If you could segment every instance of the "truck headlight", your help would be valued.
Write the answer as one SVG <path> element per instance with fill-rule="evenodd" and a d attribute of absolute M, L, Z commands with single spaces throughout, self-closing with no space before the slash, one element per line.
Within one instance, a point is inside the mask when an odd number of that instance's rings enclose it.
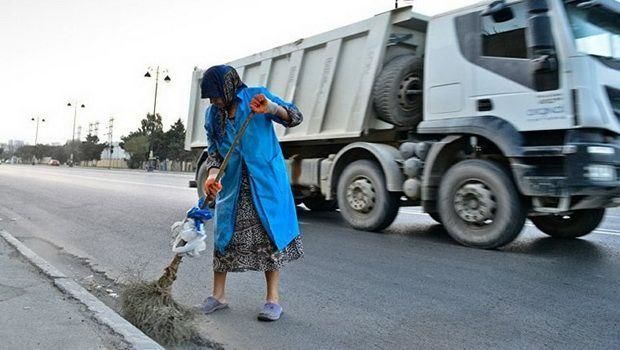
<path fill-rule="evenodd" d="M 597 146 L 588 146 L 587 149 L 588 153 L 593 154 L 600 154 L 611 155 L 615 154 L 615 149 L 611 147 Z"/>
<path fill-rule="evenodd" d="M 596 164 L 590 164 L 584 168 L 586 171 L 585 176 L 593 181 L 616 181 L 616 171 L 615 167 L 610 165 Z"/>

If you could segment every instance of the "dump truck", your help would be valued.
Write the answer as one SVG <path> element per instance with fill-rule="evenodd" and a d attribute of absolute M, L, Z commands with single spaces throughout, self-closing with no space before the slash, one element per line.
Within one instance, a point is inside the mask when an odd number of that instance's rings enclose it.
<path fill-rule="evenodd" d="M 541 0 L 499 1 L 481 3 L 429 17 L 412 12 L 411 7 L 398 8 L 356 23 L 229 62 L 249 86 L 263 86 L 299 107 L 305 118 L 302 124 L 290 130 L 274 124 L 287 165 L 294 198 L 312 211 L 338 210 L 347 223 L 357 230 L 381 231 L 391 224 L 402 206 L 419 206 L 446 229 L 450 236 L 463 245 L 488 249 L 507 245 L 519 235 L 528 217 L 542 232 L 554 237 L 573 238 L 591 233 L 603 220 L 606 208 L 620 206 L 620 4 L 613 0 Z M 193 69 L 186 142 L 186 149 L 206 148 L 204 117 L 210 102 L 200 99 L 200 82 L 204 69 Z M 205 151 L 198 159 L 195 184 L 199 195 L 203 195 Z"/>

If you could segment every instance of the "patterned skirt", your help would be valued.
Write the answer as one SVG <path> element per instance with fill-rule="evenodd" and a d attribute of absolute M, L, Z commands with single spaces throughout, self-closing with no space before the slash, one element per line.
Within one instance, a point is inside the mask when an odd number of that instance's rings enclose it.
<path fill-rule="evenodd" d="M 300 235 L 296 238 L 282 251 L 278 251 L 270 239 L 259 218 L 252 200 L 251 189 L 248 177 L 247 168 L 243 164 L 241 185 L 237 207 L 235 230 L 227 248 L 223 254 L 216 250 L 214 251 L 213 268 L 216 272 L 272 271 L 279 271 L 285 263 L 299 259 L 303 256 L 303 248 Z"/>

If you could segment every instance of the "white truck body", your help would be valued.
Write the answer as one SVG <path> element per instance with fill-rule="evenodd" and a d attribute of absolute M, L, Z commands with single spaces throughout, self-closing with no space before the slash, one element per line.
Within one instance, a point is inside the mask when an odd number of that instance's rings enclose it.
<path fill-rule="evenodd" d="M 338 207 L 345 220 L 356 229 L 381 230 L 391 223 L 401 205 L 422 205 L 460 244 L 491 249 L 511 242 L 520 231 L 527 215 L 544 232 L 552 236 L 575 237 L 591 232 L 602 220 L 605 208 L 620 205 L 620 2 L 613 0 L 511 0 L 486 1 L 429 18 L 412 12 L 410 7 L 392 10 L 359 22 L 230 62 L 248 86 L 263 86 L 299 107 L 305 117 L 302 125 L 289 129 L 275 125 L 287 163 L 295 198 L 313 210 L 330 210 Z M 204 70 L 196 68 L 193 73 L 185 148 L 205 148 L 204 116 L 209 101 L 201 101 L 199 87 Z M 205 172 L 200 166 L 206 157 L 204 153 L 198 161 L 197 185 L 200 196 Z"/>
<path fill-rule="evenodd" d="M 371 92 L 374 81 L 385 62 L 390 60 L 397 52 L 407 52 L 421 56 L 424 52 L 424 34 L 429 18 L 412 12 L 410 6 L 380 14 L 366 20 L 252 55 L 227 63 L 236 68 L 243 81 L 249 86 L 264 86 L 285 100 L 294 102 L 304 114 L 304 123 L 298 127 L 290 129 L 278 128 L 278 134 L 281 142 L 359 137 L 367 129 L 386 129 L 394 127 L 376 118 L 372 105 Z M 199 85 L 204 69 L 197 69 L 193 71 L 186 148 L 206 147 L 206 136 L 203 128 L 205 111 L 209 101 L 201 101 Z M 391 39 L 407 36 L 412 36 L 398 45 L 405 47 L 388 46 Z"/>

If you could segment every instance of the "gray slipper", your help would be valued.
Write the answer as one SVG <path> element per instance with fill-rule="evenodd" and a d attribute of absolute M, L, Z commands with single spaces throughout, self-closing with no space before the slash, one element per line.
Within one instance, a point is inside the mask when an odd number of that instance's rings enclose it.
<path fill-rule="evenodd" d="M 282 308 L 279 304 L 268 302 L 266 303 L 265 303 L 262 310 L 259 314 L 258 316 L 258 320 L 263 321 L 277 321 L 281 316 L 283 312 Z"/>
<path fill-rule="evenodd" d="M 212 296 L 208 296 L 199 307 L 200 311 L 205 314 L 210 314 L 218 310 L 227 308 L 228 307 L 228 303 L 222 303 L 218 300 Z"/>

